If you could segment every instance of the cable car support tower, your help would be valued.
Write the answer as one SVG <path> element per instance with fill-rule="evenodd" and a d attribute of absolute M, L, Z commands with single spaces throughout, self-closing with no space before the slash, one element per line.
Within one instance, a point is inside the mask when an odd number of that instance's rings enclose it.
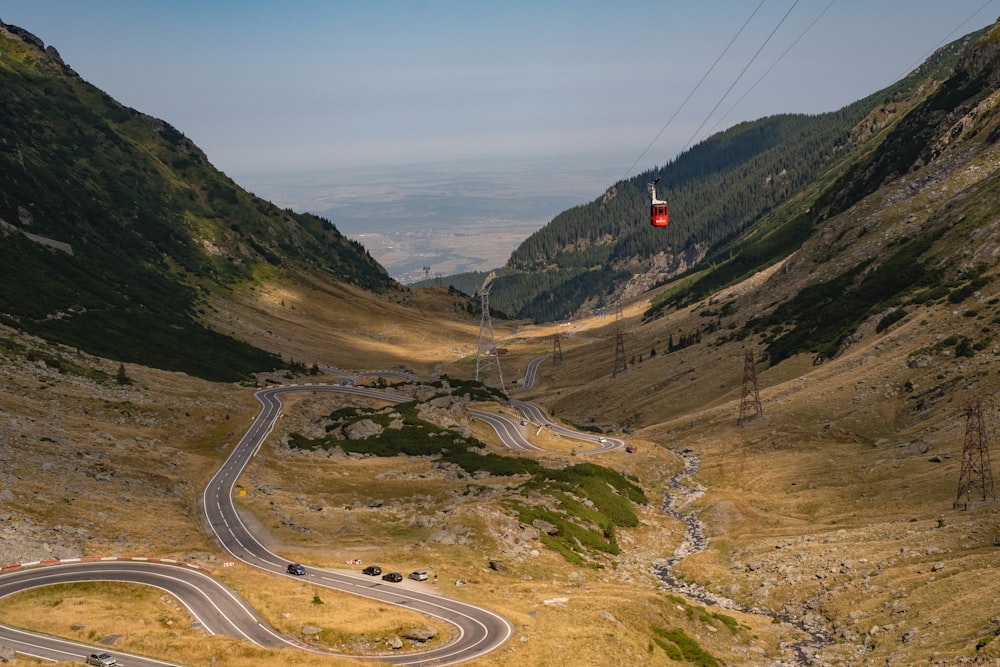
<path fill-rule="evenodd" d="M 495 276 L 495 272 L 490 272 L 484 280 L 482 286 L 476 295 L 480 300 L 481 308 L 481 319 L 476 359 L 476 380 L 488 385 L 489 365 L 495 362 L 500 390 L 506 393 L 503 381 L 500 359 L 500 352 L 496 346 L 493 328 L 489 310 L 489 296 Z M 482 369 L 484 379 L 480 380 L 480 373 Z"/>

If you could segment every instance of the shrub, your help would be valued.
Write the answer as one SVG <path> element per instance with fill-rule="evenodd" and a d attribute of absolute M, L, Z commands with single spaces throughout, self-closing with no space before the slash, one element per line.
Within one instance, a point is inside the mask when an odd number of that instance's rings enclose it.
<path fill-rule="evenodd" d="M 654 627 L 654 641 L 658 638 L 671 642 L 679 651 L 683 660 L 700 667 L 718 667 L 719 663 L 715 658 L 698 644 L 695 640 L 688 636 L 680 628 L 669 631 Z"/>

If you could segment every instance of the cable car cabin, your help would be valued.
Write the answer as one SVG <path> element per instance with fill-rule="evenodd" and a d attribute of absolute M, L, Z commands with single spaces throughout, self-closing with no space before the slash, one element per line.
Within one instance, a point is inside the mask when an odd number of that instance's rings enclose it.
<path fill-rule="evenodd" d="M 653 227 L 664 227 L 668 226 L 668 208 L 666 203 L 653 203 L 651 206 L 651 216 L 650 220 Z"/>
<path fill-rule="evenodd" d="M 650 221 L 652 226 L 657 227 L 667 227 L 669 218 L 667 202 L 657 198 L 656 189 L 656 185 L 659 180 L 658 176 L 648 187 L 651 198 L 651 208 Z"/>

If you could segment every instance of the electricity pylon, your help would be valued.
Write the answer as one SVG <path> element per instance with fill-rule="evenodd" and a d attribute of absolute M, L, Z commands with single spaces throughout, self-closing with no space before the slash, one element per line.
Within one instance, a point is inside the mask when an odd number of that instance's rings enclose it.
<path fill-rule="evenodd" d="M 612 378 L 627 370 L 627 364 L 625 356 L 624 341 L 625 334 L 621 329 L 619 324 L 624 320 L 620 297 L 615 304 L 615 320 L 616 324 L 615 339 L 615 357 Z"/>
<path fill-rule="evenodd" d="M 563 357 L 561 349 L 560 337 L 559 333 L 552 336 L 553 345 L 553 349 L 552 354 L 553 365 L 559 364 L 563 361 Z"/>
<path fill-rule="evenodd" d="M 741 426 L 752 420 L 763 416 L 758 387 L 753 351 L 747 350 L 744 356 L 744 369 L 739 419 L 737 423 Z"/>
<path fill-rule="evenodd" d="M 480 382 L 480 371 L 482 367 L 484 378 L 482 382 L 486 385 L 487 366 L 492 362 L 484 362 L 483 357 L 492 357 L 495 363 L 501 391 L 506 393 L 503 381 L 500 359 L 500 354 L 496 346 L 493 328 L 489 310 L 489 295 L 491 291 L 492 283 L 495 277 L 495 272 L 491 272 L 484 280 L 481 289 L 477 292 L 481 305 L 481 320 L 476 359 L 476 372 L 475 379 Z"/>
<path fill-rule="evenodd" d="M 976 504 L 996 501 L 988 444 L 987 428 L 984 424 L 980 406 L 976 404 L 967 408 L 967 419 L 965 441 L 963 449 L 960 477 L 955 508 L 967 507 Z"/>

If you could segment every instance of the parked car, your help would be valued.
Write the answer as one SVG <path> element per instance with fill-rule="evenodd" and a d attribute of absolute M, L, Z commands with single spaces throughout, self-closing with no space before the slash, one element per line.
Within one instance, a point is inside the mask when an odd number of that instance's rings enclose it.
<path fill-rule="evenodd" d="M 409 579 L 417 581 L 424 581 L 428 579 L 428 574 L 426 570 L 418 570 L 411 572 L 408 576 Z"/>
<path fill-rule="evenodd" d="M 86 664 L 98 667 L 114 667 L 118 664 L 116 660 L 111 654 L 104 652 L 99 653 L 91 653 L 85 660 Z"/>
<path fill-rule="evenodd" d="M 376 576 L 380 575 L 382 571 L 380 567 L 376 565 L 371 565 L 366 567 L 362 570 L 363 574 L 371 576 Z"/>
<path fill-rule="evenodd" d="M 301 564 L 297 563 L 289 563 L 287 567 L 288 573 L 297 576 L 301 576 L 306 574 L 306 569 Z"/>
<path fill-rule="evenodd" d="M 404 579 L 401 574 L 397 572 L 391 572 L 382 576 L 383 580 L 396 583 L 400 582 Z"/>

